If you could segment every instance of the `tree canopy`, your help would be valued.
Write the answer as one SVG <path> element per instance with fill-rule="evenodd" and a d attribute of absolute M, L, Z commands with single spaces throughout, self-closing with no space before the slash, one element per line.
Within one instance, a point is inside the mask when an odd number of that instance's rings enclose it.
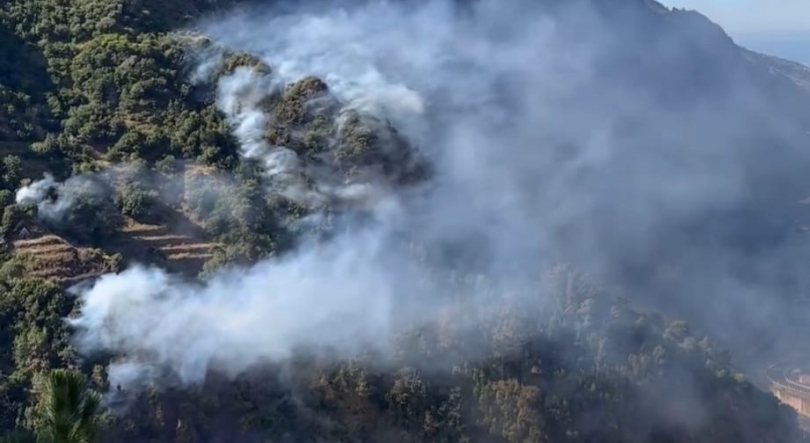
<path fill-rule="evenodd" d="M 113 391 L 104 368 L 114 356 L 78 357 L 65 319 L 81 307 L 66 289 L 84 275 L 118 271 L 129 260 L 164 263 L 179 259 L 194 263 L 192 275 L 203 280 L 220 269 L 285 253 L 302 238 L 301 226 L 290 222 L 304 218 L 310 209 L 290 199 L 264 192 L 260 164 L 239 158 L 236 138 L 208 93 L 190 81 L 185 58 L 188 43 L 168 34 L 199 15 L 232 5 L 230 0 L 7 0 L 0 7 L 0 197 L 3 209 L 0 278 L 0 432 L 7 442 L 35 441 L 39 443 L 256 441 L 429 442 L 739 442 L 792 441 L 798 436 L 795 413 L 733 371 L 728 355 L 705 338 L 691 335 L 687 324 L 634 309 L 622 299 L 595 287 L 570 269 L 552 269 L 544 278 L 553 283 L 551 293 L 531 286 L 521 298 L 529 303 L 514 307 L 504 293 L 483 307 L 451 306 L 443 320 L 419 325 L 397 339 L 397 357 L 383 365 L 372 357 L 325 361 L 303 357 L 286 366 L 270 364 L 233 380 L 211 373 L 202 387 L 158 389 L 157 385 L 131 399 L 124 414 L 109 416 L 101 393 Z M 307 76 L 267 104 L 281 121 L 264 135 L 271 142 L 285 144 L 305 158 L 320 158 L 327 135 L 342 140 L 334 162 L 348 176 L 362 163 L 376 163 L 399 184 L 430 173 L 407 156 L 395 131 L 381 123 L 377 134 L 351 115 L 337 134 L 324 123 L 326 116 L 308 118 L 303 101 L 328 89 L 322 80 Z M 66 215 L 69 223 L 51 226 L 36 217 L 41 207 L 15 203 L 13 192 L 48 171 L 60 179 L 107 170 L 113 165 L 125 165 L 98 194 L 81 194 Z M 44 230 L 70 243 L 43 249 L 19 234 L 23 227 L 34 236 Z M 248 54 L 232 54 L 223 63 L 221 75 L 242 65 L 269 70 Z M 30 262 L 42 260 L 65 280 L 49 278 Z M 170 243 L 190 231 L 201 240 L 193 245 Z M 485 318 L 474 331 L 460 327 L 465 318 Z M 381 149 L 381 136 L 398 149 Z"/>

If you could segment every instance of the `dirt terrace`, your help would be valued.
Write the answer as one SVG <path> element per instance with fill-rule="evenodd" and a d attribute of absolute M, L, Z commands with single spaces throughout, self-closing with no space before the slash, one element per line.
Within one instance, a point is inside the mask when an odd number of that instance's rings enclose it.
<path fill-rule="evenodd" d="M 108 258 L 101 250 L 86 248 L 77 248 L 58 236 L 45 234 L 36 238 L 23 238 L 12 241 L 13 254 L 25 258 L 26 273 L 30 276 L 52 279 L 64 284 L 69 285 L 100 276 L 108 270 Z"/>

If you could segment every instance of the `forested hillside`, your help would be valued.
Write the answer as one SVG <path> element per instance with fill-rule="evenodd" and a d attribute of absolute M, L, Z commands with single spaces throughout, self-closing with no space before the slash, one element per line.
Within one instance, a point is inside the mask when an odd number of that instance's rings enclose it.
<path fill-rule="evenodd" d="M 784 246 L 794 211 L 795 193 L 808 192 L 804 154 L 793 149 L 806 127 L 810 98 L 797 94 L 807 81 L 799 67 L 745 52 L 703 18 L 646 1 L 579 2 L 571 11 L 552 0 L 524 12 L 560 18 L 557 38 L 585 47 L 594 43 L 573 28 L 594 19 L 615 36 L 596 57 L 586 85 L 567 83 L 582 66 L 541 79 L 508 67 L 546 62 L 498 47 L 498 19 L 476 28 L 476 2 L 412 2 L 418 19 L 402 18 L 402 28 L 450 9 L 461 18 L 457 37 L 417 26 L 407 54 L 386 66 L 431 93 L 423 103 L 402 87 L 387 89 L 379 72 L 344 81 L 343 73 L 299 72 L 299 66 L 327 69 L 332 59 L 318 51 L 320 42 L 354 38 L 339 20 L 352 14 L 322 7 L 342 25 L 331 28 L 320 18 L 273 22 L 266 35 L 295 40 L 325 62 L 297 65 L 261 46 L 264 39 L 240 31 L 260 25 L 231 12 L 237 0 L 5 0 L 0 11 L 0 234 L 0 435 L 8 441 L 69 442 L 791 442 L 801 439 L 795 412 L 751 384 L 725 351 L 755 335 L 769 348 L 786 330 L 736 330 L 757 308 L 719 316 L 720 309 L 750 304 L 761 294 L 728 295 L 740 286 L 702 284 L 728 269 L 755 279 L 739 250 L 769 250 L 757 258 L 802 265 L 802 254 Z M 570 183 L 553 175 L 600 131 L 615 117 L 617 157 L 634 167 L 601 169 L 589 150 Z M 721 176 L 735 157 L 746 157 L 744 181 L 710 181 L 694 212 L 679 186 L 662 190 L 646 184 L 675 180 L 684 169 Z M 501 75 L 491 83 L 446 75 L 458 67 L 423 47 L 436 38 L 462 54 L 485 51 L 487 59 L 464 69 Z M 381 35 L 378 44 L 407 40 L 385 21 L 400 19 L 387 6 L 357 15 Z M 364 101 L 364 87 L 421 118 L 412 120 Z M 512 177 L 544 204 L 513 206 Z M 589 187 L 599 188 L 593 209 L 565 219 Z M 761 209 L 776 217 L 741 227 L 726 222 Z M 673 174 L 632 169 L 659 154 Z M 706 198 L 707 189 L 733 196 L 735 205 Z M 799 274 L 779 275 L 786 288 L 800 288 Z M 710 244 L 723 260 L 686 246 Z M 755 284 L 770 291 L 776 279 L 770 272 Z M 364 50 L 346 43 L 346 48 L 362 65 Z M 674 149 L 657 151 L 642 143 L 653 139 Z M 767 295 L 791 304 L 796 291 Z M 434 76 L 421 74 L 435 64 L 450 67 Z M 692 152 L 704 139 L 717 149 Z M 680 281 L 659 277 L 673 266 Z M 701 289 L 716 301 L 695 303 Z M 588 180 L 589 168 L 610 172 Z M 561 114 L 537 111 L 534 100 Z M 545 37 L 526 30 L 525 43 Z M 697 330 L 673 315 L 696 319 Z M 217 17 L 246 21 L 235 28 Z M 647 213 L 651 206 L 662 212 L 661 221 Z"/>

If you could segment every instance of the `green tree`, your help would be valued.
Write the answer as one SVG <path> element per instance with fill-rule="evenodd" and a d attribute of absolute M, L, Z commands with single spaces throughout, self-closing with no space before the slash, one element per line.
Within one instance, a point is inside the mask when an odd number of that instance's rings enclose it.
<path fill-rule="evenodd" d="M 40 411 L 41 416 L 37 432 L 37 441 L 41 443 L 89 443 L 94 442 L 100 428 L 100 419 L 101 399 L 97 393 L 88 389 L 83 375 L 79 372 L 62 369 L 56 369 L 48 374 Z"/>

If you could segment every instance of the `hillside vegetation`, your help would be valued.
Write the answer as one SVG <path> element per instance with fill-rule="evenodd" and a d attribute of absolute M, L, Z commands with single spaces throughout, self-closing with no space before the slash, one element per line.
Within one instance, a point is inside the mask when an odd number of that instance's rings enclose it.
<path fill-rule="evenodd" d="M 97 408 L 95 394 L 111 391 L 104 367 L 117 355 L 81 358 L 72 345 L 70 326 L 62 320 L 81 308 L 68 289 L 140 262 L 154 264 L 189 279 L 205 280 L 220 269 L 248 264 L 290 251 L 304 233 L 329 236 L 329 220 L 305 229 L 293 222 L 310 214 L 314 209 L 266 191 L 261 162 L 240 158 L 237 140 L 214 102 L 211 86 L 191 83 L 187 54 L 200 40 L 168 34 L 206 14 L 233 6 L 234 0 L 8 0 L 0 8 L 0 205 L 3 209 L 0 231 L 4 237 L 0 275 L 0 433 L 11 441 L 98 442 L 564 442 L 791 442 L 800 438 L 794 412 L 735 372 L 728 353 L 684 323 L 635 308 L 626 299 L 600 289 L 566 266 L 546 269 L 541 282 L 518 295 L 497 293 L 485 304 L 449 303 L 440 321 L 415 326 L 398 338 L 393 356 L 360 355 L 351 360 L 301 356 L 283 364 L 270 363 L 232 381 L 222 374 L 210 374 L 202 385 L 187 388 L 150 386 L 145 392 L 123 393 L 127 407 L 107 403 Z M 323 80 L 307 76 L 264 105 L 280 119 L 264 136 L 269 143 L 285 145 L 309 161 L 322 158 L 325 138 L 341 137 L 340 150 L 329 162 L 346 178 L 372 164 L 394 185 L 404 186 L 430 177 L 430 168 L 413 157 L 391 127 L 368 128 L 352 117 L 336 133 L 328 113 L 311 120 L 302 103 L 329 88 Z M 60 181 L 83 174 L 105 184 L 99 194 L 81 195 L 58 222 L 43 216 L 43 207 L 15 203 L 14 191 L 41 178 L 46 171 Z M 249 54 L 229 53 L 218 68 L 222 74 L 240 67 L 270 69 Z M 772 62 L 780 82 L 797 78 L 798 67 Z M 64 418 L 81 429 L 64 438 L 59 423 Z M 453 288 L 458 294 L 471 289 L 472 283 L 460 277 Z M 122 166 L 111 181 L 102 178 L 112 165 Z M 381 143 L 390 143 L 398 148 L 384 151 Z M 518 297 L 533 308 L 511 302 Z M 325 213 L 340 212 L 326 203 Z"/>

